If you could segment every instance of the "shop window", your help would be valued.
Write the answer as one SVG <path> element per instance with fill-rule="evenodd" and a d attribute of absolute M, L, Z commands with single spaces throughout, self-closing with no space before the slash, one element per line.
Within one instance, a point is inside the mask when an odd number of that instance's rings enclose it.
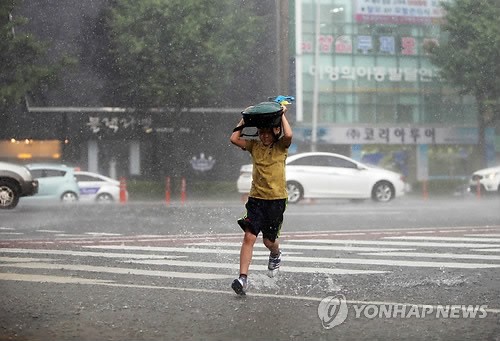
<path fill-rule="evenodd" d="M 414 107 L 410 105 L 406 105 L 398 104 L 396 107 L 396 122 L 399 123 L 411 123 L 414 121 L 413 116 L 414 111 Z"/>

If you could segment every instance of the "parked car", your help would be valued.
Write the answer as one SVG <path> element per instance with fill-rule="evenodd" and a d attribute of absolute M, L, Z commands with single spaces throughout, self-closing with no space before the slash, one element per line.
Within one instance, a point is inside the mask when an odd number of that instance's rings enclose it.
<path fill-rule="evenodd" d="M 0 162 L 0 209 L 11 209 L 16 207 L 21 197 L 32 196 L 38 192 L 38 181 L 33 179 L 32 175 L 26 167 L 11 163 L 5 162 Z"/>
<path fill-rule="evenodd" d="M 118 201 L 120 197 L 120 182 L 111 178 L 96 173 L 84 171 L 75 171 L 75 175 L 79 186 L 80 199 L 83 201 L 95 201 L 101 203 L 106 203 Z M 127 192 L 125 196 L 129 196 Z"/>
<path fill-rule="evenodd" d="M 474 193 L 476 193 L 478 184 L 479 182 L 480 188 L 481 193 L 500 193 L 500 166 L 496 166 L 475 171 L 472 175 L 469 180 L 469 190 Z"/>
<path fill-rule="evenodd" d="M 286 179 L 288 194 L 288 202 L 296 203 L 305 198 L 370 199 L 379 202 L 387 202 L 397 197 L 404 195 L 405 184 L 402 175 L 391 171 L 366 165 L 342 155 L 323 152 L 310 152 L 288 156 L 286 163 Z M 250 164 L 241 166 L 240 175 L 237 181 L 237 185 L 239 193 L 248 193 L 251 187 L 253 166 Z"/>
<path fill-rule="evenodd" d="M 35 195 L 26 199 L 50 199 L 59 200 L 63 202 L 73 202 L 79 200 L 79 188 L 75 177 L 73 168 L 58 164 L 48 164 L 34 163 L 26 165 L 35 179 L 38 180 L 39 186 L 38 193 Z"/>

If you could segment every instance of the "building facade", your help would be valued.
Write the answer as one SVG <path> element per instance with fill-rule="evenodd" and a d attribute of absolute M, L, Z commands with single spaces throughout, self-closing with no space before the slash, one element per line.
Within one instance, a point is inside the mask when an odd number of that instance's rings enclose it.
<path fill-rule="evenodd" d="M 297 150 L 333 151 L 349 155 L 359 160 L 394 169 L 404 174 L 411 181 L 445 178 L 461 178 L 469 175 L 479 163 L 477 148 L 478 135 L 476 103 L 472 97 L 459 95 L 450 87 L 440 81 L 437 68 L 430 61 L 426 49 L 426 45 L 439 42 L 442 34 L 440 26 L 444 14 L 439 1 L 427 0 L 295 0 L 295 39 L 296 84 L 298 101 L 296 122 L 294 129 Z M 489 163 L 496 164 L 495 129 L 487 129 L 486 136 Z"/>

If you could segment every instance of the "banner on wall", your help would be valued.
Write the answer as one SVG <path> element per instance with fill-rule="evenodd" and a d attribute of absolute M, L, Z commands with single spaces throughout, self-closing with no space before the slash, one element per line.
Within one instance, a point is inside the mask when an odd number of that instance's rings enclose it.
<path fill-rule="evenodd" d="M 431 24 L 441 22 L 444 15 L 444 11 L 439 0 L 385 0 L 381 1 L 365 0 L 357 0 L 354 15 L 356 21 L 360 23 L 373 23 L 396 24 Z"/>
<path fill-rule="evenodd" d="M 478 130 L 474 127 L 454 127 L 396 126 L 390 125 L 386 126 L 376 125 L 378 126 L 352 127 L 354 126 L 334 127 L 319 127 L 317 133 L 318 143 L 333 144 L 404 144 L 410 145 L 423 144 L 468 144 L 472 145 L 478 143 Z M 311 140 L 311 133 L 312 129 L 307 127 L 294 127 L 294 140 L 307 142 Z M 486 140 L 492 142 L 495 138 L 494 129 L 488 128 L 486 131 Z"/>

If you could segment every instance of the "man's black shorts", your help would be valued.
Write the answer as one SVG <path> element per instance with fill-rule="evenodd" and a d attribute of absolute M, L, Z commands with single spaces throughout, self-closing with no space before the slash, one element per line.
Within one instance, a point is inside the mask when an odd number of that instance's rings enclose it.
<path fill-rule="evenodd" d="M 238 223 L 244 231 L 248 229 L 251 233 L 257 236 L 261 231 L 263 234 L 263 238 L 268 239 L 273 242 L 279 237 L 280 232 L 283 220 L 283 215 L 285 211 L 287 203 L 287 199 L 267 200 L 249 197 L 245 206 L 247 211 L 245 216 L 239 219 Z"/>

